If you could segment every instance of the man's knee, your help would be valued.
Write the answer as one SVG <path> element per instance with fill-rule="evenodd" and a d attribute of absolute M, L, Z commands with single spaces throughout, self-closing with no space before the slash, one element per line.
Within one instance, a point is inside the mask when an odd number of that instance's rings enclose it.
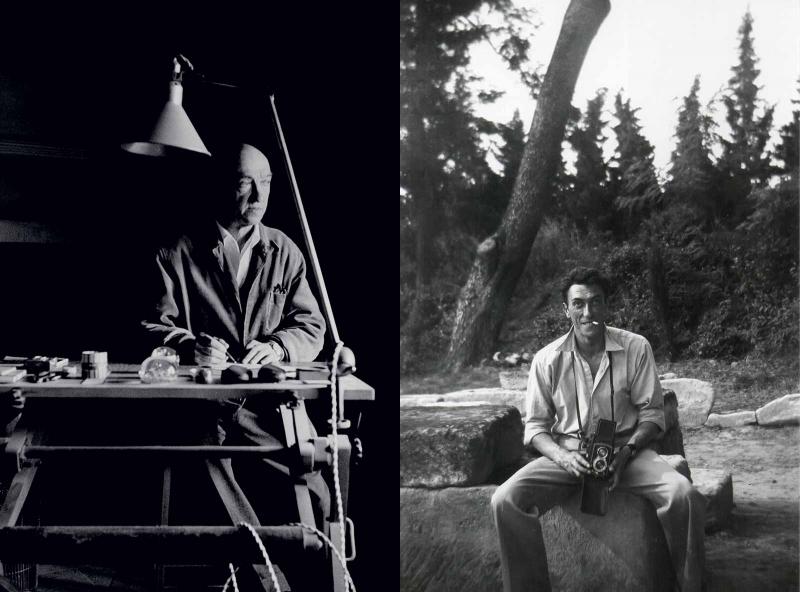
<path fill-rule="evenodd" d="M 513 479 L 509 479 L 498 487 L 493 494 L 491 500 L 491 508 L 495 516 L 502 514 L 504 510 L 511 508 L 518 508 L 524 511 L 531 511 L 526 505 L 523 500 L 525 493 L 521 487 L 519 482 Z"/>
<path fill-rule="evenodd" d="M 496 489 L 491 498 L 491 507 L 494 514 L 497 515 L 508 502 L 511 496 L 510 491 L 509 482 L 507 481 L 502 484 Z"/>
<path fill-rule="evenodd" d="M 669 482 L 669 486 L 667 492 L 668 499 L 670 503 L 678 502 L 681 503 L 698 503 L 703 499 L 701 494 L 696 490 L 687 478 L 677 472 Z"/>

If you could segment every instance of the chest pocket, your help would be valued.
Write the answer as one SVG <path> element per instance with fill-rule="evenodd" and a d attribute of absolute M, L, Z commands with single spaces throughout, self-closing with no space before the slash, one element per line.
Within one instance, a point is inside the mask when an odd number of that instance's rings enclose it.
<path fill-rule="evenodd" d="M 265 301 L 264 329 L 268 332 L 272 332 L 280 323 L 282 318 L 288 290 L 277 283 L 270 292 Z"/>

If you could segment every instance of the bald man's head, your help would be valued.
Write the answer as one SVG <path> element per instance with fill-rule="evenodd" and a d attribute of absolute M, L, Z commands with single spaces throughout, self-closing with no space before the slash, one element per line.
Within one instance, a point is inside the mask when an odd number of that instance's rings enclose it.
<path fill-rule="evenodd" d="M 219 153 L 217 166 L 219 170 L 221 183 L 217 189 L 222 192 L 221 224 L 237 229 L 260 222 L 266 210 L 271 186 L 272 172 L 269 160 L 260 150 L 249 144 L 241 143 L 228 150 L 224 150 Z"/>

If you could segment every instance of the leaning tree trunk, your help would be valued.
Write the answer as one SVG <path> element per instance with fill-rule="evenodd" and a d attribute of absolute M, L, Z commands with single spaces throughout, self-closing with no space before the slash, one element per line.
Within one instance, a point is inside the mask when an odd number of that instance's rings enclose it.
<path fill-rule="evenodd" d="M 531 128 L 508 207 L 497 231 L 479 246 L 470 274 L 460 294 L 454 327 L 445 364 L 449 370 L 456 370 L 478 360 L 482 354 L 491 350 L 500 332 L 506 309 L 523 270 L 544 215 L 553 198 L 553 182 L 560 160 L 562 141 L 576 82 L 589 45 L 610 9 L 609 0 L 572 0 L 568 6 L 557 42 L 541 88 Z"/>

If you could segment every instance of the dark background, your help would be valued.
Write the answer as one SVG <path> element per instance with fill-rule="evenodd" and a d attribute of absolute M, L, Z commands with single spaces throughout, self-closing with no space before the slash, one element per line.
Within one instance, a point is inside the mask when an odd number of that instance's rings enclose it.
<path fill-rule="evenodd" d="M 396 157 L 395 106 L 395 16 L 393 7 L 367 14 L 357 6 L 327 3 L 293 9 L 234 6 L 206 10 L 154 7 L 134 3 L 102 12 L 68 10 L 59 14 L 48 7 L 4 12 L 0 55 L 0 220 L 41 238 L 21 241 L 0 226 L 0 354 L 79 356 L 81 349 L 108 350 L 110 362 L 139 362 L 147 356 L 139 332 L 146 273 L 151 270 L 153 248 L 208 205 L 202 196 L 203 160 L 156 160 L 121 152 L 120 142 L 144 139 L 166 98 L 173 56 L 180 51 L 209 79 L 234 83 L 255 89 L 247 92 L 213 88 L 185 81 L 184 107 L 207 144 L 230 133 L 274 144 L 267 93 L 273 91 L 341 338 L 356 354 L 358 375 L 376 389 L 377 403 L 365 406 L 361 426 L 366 458 L 353 477 L 350 512 L 356 522 L 359 558 L 352 566 L 359 589 L 393 589 L 397 571 L 397 418 L 393 393 L 396 386 L 396 253 L 394 195 Z M 284 229 L 302 245 L 283 165 L 277 153 L 270 158 L 276 176 L 264 222 Z"/>

